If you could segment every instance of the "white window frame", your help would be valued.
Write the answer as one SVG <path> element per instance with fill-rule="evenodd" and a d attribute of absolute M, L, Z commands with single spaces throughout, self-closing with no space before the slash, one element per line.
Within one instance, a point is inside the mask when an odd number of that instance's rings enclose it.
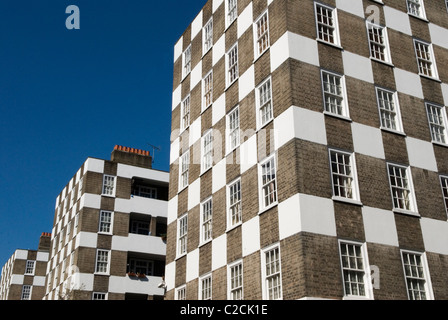
<path fill-rule="evenodd" d="M 189 177 L 190 157 L 190 152 L 188 149 L 179 159 L 179 192 L 189 186 Z"/>
<path fill-rule="evenodd" d="M 33 285 L 23 285 L 22 288 L 21 296 L 21 300 L 31 300 L 32 292 Z"/>
<path fill-rule="evenodd" d="M 407 4 L 407 10 L 408 14 L 418 18 L 426 20 L 426 16 L 424 2 L 423 0 L 406 0 Z M 418 12 L 415 12 L 415 10 L 418 10 Z"/>
<path fill-rule="evenodd" d="M 191 97 L 192 96 L 188 95 L 183 100 L 181 104 L 180 124 L 180 131 L 182 132 L 188 128 L 189 128 L 191 120 Z"/>
<path fill-rule="evenodd" d="M 444 145 L 448 145 L 448 125 L 447 114 L 445 106 L 439 105 L 432 103 L 425 103 L 426 112 L 427 112 L 428 121 L 432 142 L 438 144 Z M 435 119 L 433 111 L 438 112 L 437 117 L 439 119 Z"/>
<path fill-rule="evenodd" d="M 225 57 L 226 69 L 226 87 L 230 87 L 233 83 L 237 81 L 239 77 L 239 58 L 238 56 L 239 52 L 238 47 L 238 43 L 235 43 L 227 52 Z M 231 57 L 235 58 L 232 61 Z"/>
<path fill-rule="evenodd" d="M 407 250 L 400 250 L 401 260 L 402 258 L 403 274 L 405 279 L 408 298 L 410 300 L 414 300 L 414 298 L 410 293 L 411 290 L 410 285 L 410 280 L 419 281 L 424 281 L 424 288 L 426 296 L 426 300 L 433 300 L 434 298 L 429 270 L 429 266 L 428 268 L 426 253 L 419 252 Z M 422 275 L 417 274 L 417 275 L 412 272 L 412 268 L 410 269 L 406 268 L 407 264 L 407 259 L 405 259 L 404 255 L 408 255 L 414 257 L 419 256 L 421 261 L 421 269 L 423 269 L 418 272 Z M 410 258 L 408 262 L 411 262 Z M 411 273 L 408 272 L 411 271 Z"/>
<path fill-rule="evenodd" d="M 348 105 L 346 87 L 345 76 L 337 73 L 325 70 L 321 70 L 322 84 L 323 101 L 324 107 L 324 114 L 325 114 L 345 119 L 350 119 L 349 109 Z M 332 111 L 333 107 L 334 99 L 338 102 L 340 101 L 340 106 L 341 110 L 336 112 Z M 328 76 L 328 82 L 330 90 L 326 90 L 327 84 L 325 77 Z M 331 99 L 329 107 L 327 101 L 327 100 L 327 96 Z M 334 80 L 332 79 L 339 80 L 339 88 Z M 338 88 L 341 92 L 336 92 Z M 336 105 L 336 108 L 339 108 L 339 105 Z"/>
<path fill-rule="evenodd" d="M 227 230 L 234 228 L 242 224 L 242 187 L 241 178 L 237 178 L 237 179 L 228 184 L 226 190 L 227 188 Z M 235 197 L 233 195 L 237 193 L 233 188 L 239 183 L 239 200 L 233 201 L 231 200 Z M 234 207 L 239 211 L 233 214 L 233 209 Z"/>
<path fill-rule="evenodd" d="M 269 21 L 269 17 L 268 10 L 266 10 L 256 19 L 253 26 L 254 38 L 254 55 L 255 59 L 259 58 L 265 52 L 270 48 L 270 44 Z M 265 27 L 260 31 L 260 27 L 264 25 L 265 21 Z"/>
<path fill-rule="evenodd" d="M 419 216 L 417 206 L 412 178 L 412 174 L 410 166 L 406 166 L 400 165 L 393 163 L 387 163 L 387 171 L 389 179 L 390 189 L 392 201 L 393 211 L 396 212 L 410 214 Z M 406 188 L 401 186 L 402 182 L 397 185 L 392 185 L 392 178 L 390 173 L 391 167 L 395 168 L 393 173 L 397 173 L 395 169 L 400 169 L 400 179 L 403 171 L 405 172 L 408 186 Z M 403 196 L 401 193 L 407 194 L 407 200 L 409 203 L 409 209 L 403 208 L 400 206 L 404 206 L 399 204 L 400 197 Z M 398 190 L 400 194 L 396 194 Z M 397 195 L 397 197 L 394 196 Z"/>
<path fill-rule="evenodd" d="M 100 210 L 99 216 L 98 233 L 100 234 L 104 234 L 111 235 L 113 231 L 114 212 L 105 210 Z M 110 215 L 110 221 L 108 221 L 104 220 L 103 213 L 104 215 L 105 216 Z M 103 227 L 109 228 L 109 231 L 104 231 Z"/>
<path fill-rule="evenodd" d="M 107 275 L 109 275 L 110 271 L 110 270 L 111 250 L 99 249 L 97 249 L 96 253 L 95 266 L 95 270 L 94 274 Z M 100 255 L 106 253 L 107 257 L 106 256 L 107 260 L 106 261 L 100 260 Z M 100 264 L 106 264 L 105 269 L 107 270 L 101 270 L 105 268 L 104 267 L 99 265 Z"/>
<path fill-rule="evenodd" d="M 205 55 L 213 46 L 213 17 L 211 17 L 208 22 L 204 25 L 203 30 L 203 55 Z"/>
<path fill-rule="evenodd" d="M 236 20 L 238 16 L 238 1 L 236 0 L 225 0 L 225 23 L 226 29 L 232 25 L 235 20 L 236 22 Z M 232 7 L 230 7 L 230 5 L 231 3 L 235 5 Z"/>
<path fill-rule="evenodd" d="M 183 285 L 183 286 L 176 288 L 175 293 L 175 300 L 186 300 L 186 285 Z"/>
<path fill-rule="evenodd" d="M 201 173 L 205 173 L 207 171 L 212 168 L 213 164 L 213 130 L 208 130 L 201 139 Z"/>
<path fill-rule="evenodd" d="M 177 256 L 180 257 L 184 255 L 186 255 L 187 251 L 188 237 L 188 215 L 187 213 L 183 215 L 177 220 Z"/>
<path fill-rule="evenodd" d="M 25 271 L 25 275 L 34 275 L 35 271 L 36 261 L 32 260 L 27 260 L 26 263 Z"/>
<path fill-rule="evenodd" d="M 269 77 L 264 80 L 257 86 L 255 91 L 256 95 L 256 115 L 257 129 L 259 130 L 274 120 L 274 112 L 273 89 L 272 79 L 273 78 Z M 270 110 L 266 113 L 265 110 Z"/>
<path fill-rule="evenodd" d="M 116 176 L 115 176 L 104 174 L 103 177 L 102 192 L 102 196 L 113 197 L 115 197 L 116 193 L 116 186 L 117 180 Z M 108 188 L 112 189 L 112 191 L 108 191 Z M 109 182 L 112 181 L 112 183 Z"/>
<path fill-rule="evenodd" d="M 240 126 L 240 113 L 239 106 L 236 106 L 235 108 L 230 111 L 227 115 L 226 119 L 227 125 L 226 124 L 227 134 L 227 152 L 225 153 L 229 153 L 236 149 L 240 144 L 241 135 Z"/>
<path fill-rule="evenodd" d="M 228 287 L 227 294 L 228 300 L 244 300 L 244 269 L 243 260 L 239 260 L 232 263 L 227 266 L 227 289 Z M 233 273 L 236 269 L 239 273 Z"/>
<path fill-rule="evenodd" d="M 317 41 L 318 41 L 335 46 L 340 47 L 341 45 L 340 37 L 339 32 L 339 26 L 338 19 L 337 8 L 332 7 L 321 3 L 314 2 L 315 10 L 315 19 L 316 27 Z M 321 22 L 319 20 L 319 8 L 326 10 L 332 14 L 331 18 L 333 21 L 333 27 L 329 23 Z M 320 26 L 333 31 L 330 36 L 330 37 L 334 38 L 332 42 L 330 38 L 326 40 L 321 34 L 320 30 Z M 325 33 L 326 35 L 331 34 L 329 33 Z"/>
<path fill-rule="evenodd" d="M 209 108 L 213 103 L 213 70 L 211 70 L 202 80 L 202 112 Z"/>
<path fill-rule="evenodd" d="M 93 292 L 92 295 L 92 300 L 108 300 L 107 295 L 107 293 L 101 292 Z"/>
<path fill-rule="evenodd" d="M 447 220 L 448 218 L 448 176 L 442 175 L 440 177 L 441 188 L 442 190 L 442 196 L 445 206 L 446 213 L 447 215 Z"/>
<path fill-rule="evenodd" d="M 384 26 L 379 25 L 366 20 L 367 35 L 369 44 L 370 58 L 377 61 L 390 64 L 392 63 L 391 58 L 389 43 L 387 28 Z M 377 30 L 377 33 L 371 33 L 371 30 Z M 383 50 L 374 50 L 374 48 L 380 48 Z M 379 58 L 377 52 L 379 52 L 380 57 Z M 384 59 L 381 58 L 381 55 L 383 55 Z M 373 40 L 371 35 L 374 35 Z"/>
<path fill-rule="evenodd" d="M 448 13 L 448 0 L 445 0 L 446 8 Z"/>
<path fill-rule="evenodd" d="M 192 66 L 191 67 L 192 59 L 192 48 L 191 43 L 185 50 L 182 54 L 182 79 L 186 78 L 191 72 Z"/>
<path fill-rule="evenodd" d="M 259 203 L 260 213 L 265 211 L 273 207 L 278 204 L 278 200 L 277 167 L 277 162 L 276 155 L 274 154 L 261 161 L 258 165 L 259 187 Z M 268 177 L 265 182 L 264 176 L 265 168 L 269 163 L 270 168 L 269 171 L 266 175 Z M 268 198 L 267 203 L 266 198 Z"/>
<path fill-rule="evenodd" d="M 380 128 L 383 130 L 395 132 L 404 134 L 398 95 L 396 91 L 392 91 L 384 88 L 376 87 L 376 93 L 377 99 L 378 109 L 380 120 Z M 388 115 L 395 115 L 393 123 Z M 389 121 L 391 128 L 384 124 L 388 122 L 387 121 Z M 387 94 L 387 98 L 392 98 L 392 100 L 384 99 Z M 394 130 L 393 125 L 396 125 Z M 394 110 L 391 109 L 394 108 Z"/>
<path fill-rule="evenodd" d="M 277 243 L 272 245 L 261 250 L 261 256 L 262 290 L 262 296 L 263 300 L 281 300 L 283 297 L 283 293 L 281 265 L 281 254 L 280 245 Z M 267 260 L 267 254 L 271 253 L 277 249 L 278 255 L 278 268 L 276 265 L 274 272 L 268 274 L 267 265 L 268 261 Z M 276 282 L 279 286 L 279 292 L 277 292 L 278 295 L 273 299 L 271 299 L 270 290 L 269 280 L 276 278 Z"/>
<path fill-rule="evenodd" d="M 354 241 L 338 240 L 338 244 L 342 278 L 344 293 L 344 299 L 373 299 L 373 290 L 370 266 L 367 251 L 366 244 Z M 347 290 L 346 283 L 353 284 L 352 278 L 354 274 L 362 274 L 362 285 L 364 290 L 364 294 L 353 294 L 352 290 Z M 362 268 L 357 266 L 359 257 L 355 251 L 353 256 L 349 252 L 343 253 L 342 246 L 358 247 L 360 256 L 362 260 Z M 360 279 L 356 279 L 359 281 L 354 283 L 361 284 Z M 356 290 L 359 290 L 359 286 L 356 286 Z M 354 262 L 355 266 L 350 265 Z M 347 260 L 343 259 L 348 256 Z M 350 259 L 351 257 L 355 259 Z"/>
<path fill-rule="evenodd" d="M 361 204 L 359 188 L 358 182 L 356 162 L 355 153 L 344 151 L 339 149 L 329 148 L 329 158 L 331 178 L 332 188 L 332 200 L 343 201 L 357 204 Z M 344 189 L 344 194 L 347 194 L 345 188 L 352 188 L 351 197 L 342 195 L 336 193 L 335 177 L 351 179 L 352 186 L 347 186 L 345 180 L 342 180 L 344 184 L 339 186 L 338 190 Z M 335 172 L 333 166 L 332 154 L 338 154 L 337 165 L 339 171 L 341 165 L 345 166 L 344 167 L 344 172 Z M 349 167 L 350 165 L 351 174 L 349 175 L 345 170 L 347 166 L 345 161 L 347 156 L 350 162 Z M 344 156 L 344 162 L 342 163 L 339 162 L 339 156 Z"/>
<path fill-rule="evenodd" d="M 210 242 L 213 238 L 213 233 L 212 235 L 213 230 L 212 225 L 213 227 L 213 204 L 212 197 L 209 197 L 201 203 L 200 208 L 200 245 Z"/>
<path fill-rule="evenodd" d="M 415 53 L 417 64 L 419 75 L 425 77 L 438 80 L 439 78 L 437 69 L 435 56 L 432 44 L 418 39 L 414 39 L 414 45 Z M 429 55 L 429 58 L 421 56 L 418 53 L 423 51 L 418 49 L 424 47 L 424 53 Z M 423 70 L 429 70 L 430 74 L 426 74 Z"/>
<path fill-rule="evenodd" d="M 77 199 L 79 200 L 81 196 L 83 189 L 83 182 L 84 178 L 82 176 L 79 181 L 78 186 Z"/>
<path fill-rule="evenodd" d="M 212 283 L 213 285 L 212 279 L 212 275 L 213 274 L 209 273 L 205 275 L 204 275 L 199 278 L 199 292 L 198 294 L 199 300 L 212 300 Z M 209 287 L 207 288 L 203 287 L 205 283 Z"/>

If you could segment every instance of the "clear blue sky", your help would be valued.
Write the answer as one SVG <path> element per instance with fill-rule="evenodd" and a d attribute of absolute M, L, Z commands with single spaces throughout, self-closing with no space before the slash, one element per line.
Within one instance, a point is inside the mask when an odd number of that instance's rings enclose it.
<path fill-rule="evenodd" d="M 162 150 L 156 153 L 154 169 L 169 170 L 173 54 L 174 45 L 203 6 L 207 0 L 175 1 L 125 0 L 0 0 L 0 269 L 16 249 L 37 249 L 39 238 L 42 232 L 51 232 L 56 197 L 88 157 L 108 159 L 116 144 L 152 151 L 148 144 L 159 146 Z M 70 5 L 77 5 L 80 10 L 80 30 L 67 30 L 65 8 Z"/>

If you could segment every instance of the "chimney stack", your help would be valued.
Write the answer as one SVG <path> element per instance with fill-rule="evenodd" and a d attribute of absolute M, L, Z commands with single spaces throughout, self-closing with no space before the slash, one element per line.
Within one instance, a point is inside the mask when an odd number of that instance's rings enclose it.
<path fill-rule="evenodd" d="M 127 147 L 116 145 L 111 155 L 111 161 L 140 167 L 152 169 L 152 158 L 149 151 L 146 151 L 138 149 Z"/>

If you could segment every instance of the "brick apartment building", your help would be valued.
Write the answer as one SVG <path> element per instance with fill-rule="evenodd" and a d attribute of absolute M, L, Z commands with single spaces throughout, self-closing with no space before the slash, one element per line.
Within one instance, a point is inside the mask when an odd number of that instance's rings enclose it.
<path fill-rule="evenodd" d="M 166 248 L 165 240 L 167 225 L 168 173 L 152 169 L 152 158 L 148 151 L 116 146 L 112 152 L 110 161 L 89 157 L 57 197 L 51 243 L 51 252 L 46 272 L 47 282 L 44 300 L 150 300 L 163 298 L 165 291 L 158 285 L 163 282 Z"/>
<path fill-rule="evenodd" d="M 42 233 L 39 241 L 38 250 L 31 250 L 17 249 L 7 262 L 2 268 L 0 284 L 0 300 L 42 300 L 45 293 L 45 278 L 51 238 L 51 234 L 47 233 Z"/>
<path fill-rule="evenodd" d="M 174 66 L 167 253 L 166 262 L 167 299 L 364 299 L 448 299 L 448 128 L 446 107 L 448 103 L 448 3 L 444 0 L 209 0 L 176 44 L 174 50 Z"/>

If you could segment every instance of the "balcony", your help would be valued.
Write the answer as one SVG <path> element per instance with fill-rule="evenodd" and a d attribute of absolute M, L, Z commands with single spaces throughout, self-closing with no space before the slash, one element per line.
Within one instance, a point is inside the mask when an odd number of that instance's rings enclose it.
<path fill-rule="evenodd" d="M 128 293 L 150 295 L 163 296 L 165 292 L 163 288 L 158 288 L 159 284 L 163 282 L 163 278 L 158 276 L 147 276 L 143 279 L 137 281 L 131 277 L 127 275 L 122 277 L 111 276 L 109 280 L 109 291 L 111 292 L 124 294 Z"/>
<path fill-rule="evenodd" d="M 127 237 L 115 236 L 112 237 L 112 250 L 136 252 L 162 256 L 166 256 L 166 245 L 161 237 L 157 237 L 145 235 L 135 234 L 130 233 Z"/>
<path fill-rule="evenodd" d="M 115 211 L 119 212 L 128 213 L 132 212 L 150 215 L 154 217 L 167 217 L 168 205 L 167 201 L 148 198 L 137 196 L 133 196 L 129 199 L 115 198 Z"/>

